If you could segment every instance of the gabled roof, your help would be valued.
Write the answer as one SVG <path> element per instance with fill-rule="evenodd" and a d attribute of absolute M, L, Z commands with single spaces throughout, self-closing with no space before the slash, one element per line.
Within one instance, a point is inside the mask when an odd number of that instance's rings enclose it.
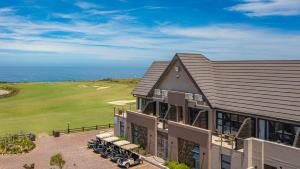
<path fill-rule="evenodd" d="M 211 61 L 204 56 L 199 54 L 191 54 L 177 53 L 173 59 L 178 59 L 184 66 L 188 73 L 207 99 L 211 106 L 214 108 L 253 114 L 296 121 L 300 121 L 300 60 L 286 61 L 272 61 L 268 60 L 262 61 Z M 148 96 L 161 77 L 167 69 L 168 63 L 164 62 L 159 64 L 155 62 L 153 64 L 142 80 L 133 91 L 138 95 Z"/>
<path fill-rule="evenodd" d="M 145 74 L 143 78 L 141 80 L 135 87 L 133 90 L 133 94 L 136 95 L 144 96 L 148 96 L 151 90 L 167 67 L 169 63 L 168 61 L 156 61 L 152 63 L 152 64 Z"/>

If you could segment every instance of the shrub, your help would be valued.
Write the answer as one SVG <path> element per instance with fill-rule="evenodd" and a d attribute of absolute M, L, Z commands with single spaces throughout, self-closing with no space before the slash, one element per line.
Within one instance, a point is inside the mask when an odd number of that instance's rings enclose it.
<path fill-rule="evenodd" d="M 170 169 L 190 169 L 186 164 L 177 162 L 175 161 L 167 161 L 165 165 Z"/>
<path fill-rule="evenodd" d="M 62 169 L 66 162 L 64 160 L 61 154 L 59 153 L 57 154 L 52 156 L 50 160 L 50 165 L 52 166 L 56 166 L 60 168 L 58 169 Z"/>
<path fill-rule="evenodd" d="M 34 169 L 35 168 L 35 164 L 34 163 L 29 165 L 27 164 L 26 164 L 22 167 L 25 169 Z"/>
<path fill-rule="evenodd" d="M 2 138 L 0 138 L 0 154 L 15 154 L 26 153 L 30 151 L 35 148 L 35 144 L 29 139 L 27 138 L 29 137 L 23 136 L 14 135 L 10 136 L 9 135 Z"/>

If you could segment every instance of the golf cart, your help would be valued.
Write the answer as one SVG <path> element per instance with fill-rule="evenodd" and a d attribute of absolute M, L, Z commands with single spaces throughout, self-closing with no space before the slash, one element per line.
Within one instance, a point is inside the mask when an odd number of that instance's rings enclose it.
<path fill-rule="evenodd" d="M 93 148 L 94 152 L 98 153 L 100 153 L 98 152 L 102 150 L 104 146 L 104 142 L 103 140 L 108 137 L 110 137 L 114 134 L 110 133 L 104 133 L 96 135 L 96 142 L 92 142 L 89 144 L 88 142 L 88 148 L 89 146 Z"/>
<path fill-rule="evenodd" d="M 112 146 L 113 142 L 117 141 L 118 140 L 120 139 L 117 137 L 107 137 L 109 138 L 104 138 L 103 141 L 103 145 L 102 149 L 99 149 L 98 153 L 102 154 L 101 155 L 101 156 L 106 157 L 106 154 L 112 151 Z"/>
<path fill-rule="evenodd" d="M 128 150 L 125 152 L 130 152 L 123 157 L 118 159 L 117 162 L 120 167 L 123 167 L 128 168 L 132 166 L 137 165 L 143 162 L 143 159 L 142 161 L 141 156 L 134 152 L 131 151 L 139 147 L 138 145 L 134 144 L 129 144 L 121 147 L 125 150 Z"/>
<path fill-rule="evenodd" d="M 120 147 L 128 144 L 130 144 L 130 142 L 125 140 L 122 140 L 120 141 L 113 142 L 112 149 L 112 151 L 108 151 L 104 152 L 107 154 L 104 154 L 112 160 L 112 161 L 117 162 L 117 160 L 125 155 L 125 150 Z"/>

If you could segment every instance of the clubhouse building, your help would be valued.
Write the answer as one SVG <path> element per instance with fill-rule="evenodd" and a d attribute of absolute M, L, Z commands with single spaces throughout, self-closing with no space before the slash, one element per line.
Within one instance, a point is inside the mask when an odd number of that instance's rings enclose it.
<path fill-rule="evenodd" d="M 151 154 L 167 160 L 172 160 L 182 162 L 195 169 L 300 169 L 300 60 L 236 61 L 212 61 L 200 54 L 177 53 L 170 62 L 162 61 L 154 62 L 134 89 L 132 94 L 137 98 L 136 111 L 123 111 L 115 113 L 114 119 L 115 123 L 115 134 L 121 136 L 135 144 L 138 144 Z"/>

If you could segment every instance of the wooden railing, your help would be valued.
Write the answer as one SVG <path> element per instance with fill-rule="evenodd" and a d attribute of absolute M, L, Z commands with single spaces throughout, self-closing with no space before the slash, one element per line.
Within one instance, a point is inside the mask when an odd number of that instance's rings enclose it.
<path fill-rule="evenodd" d="M 67 129 L 63 130 L 53 130 L 52 133 L 53 136 L 57 137 L 61 134 L 66 134 L 79 132 L 83 132 L 87 131 L 96 130 L 108 128 L 110 128 L 114 127 L 114 124 L 108 123 L 109 124 L 101 125 L 87 126 L 75 128 L 70 128 L 68 127 Z"/>

